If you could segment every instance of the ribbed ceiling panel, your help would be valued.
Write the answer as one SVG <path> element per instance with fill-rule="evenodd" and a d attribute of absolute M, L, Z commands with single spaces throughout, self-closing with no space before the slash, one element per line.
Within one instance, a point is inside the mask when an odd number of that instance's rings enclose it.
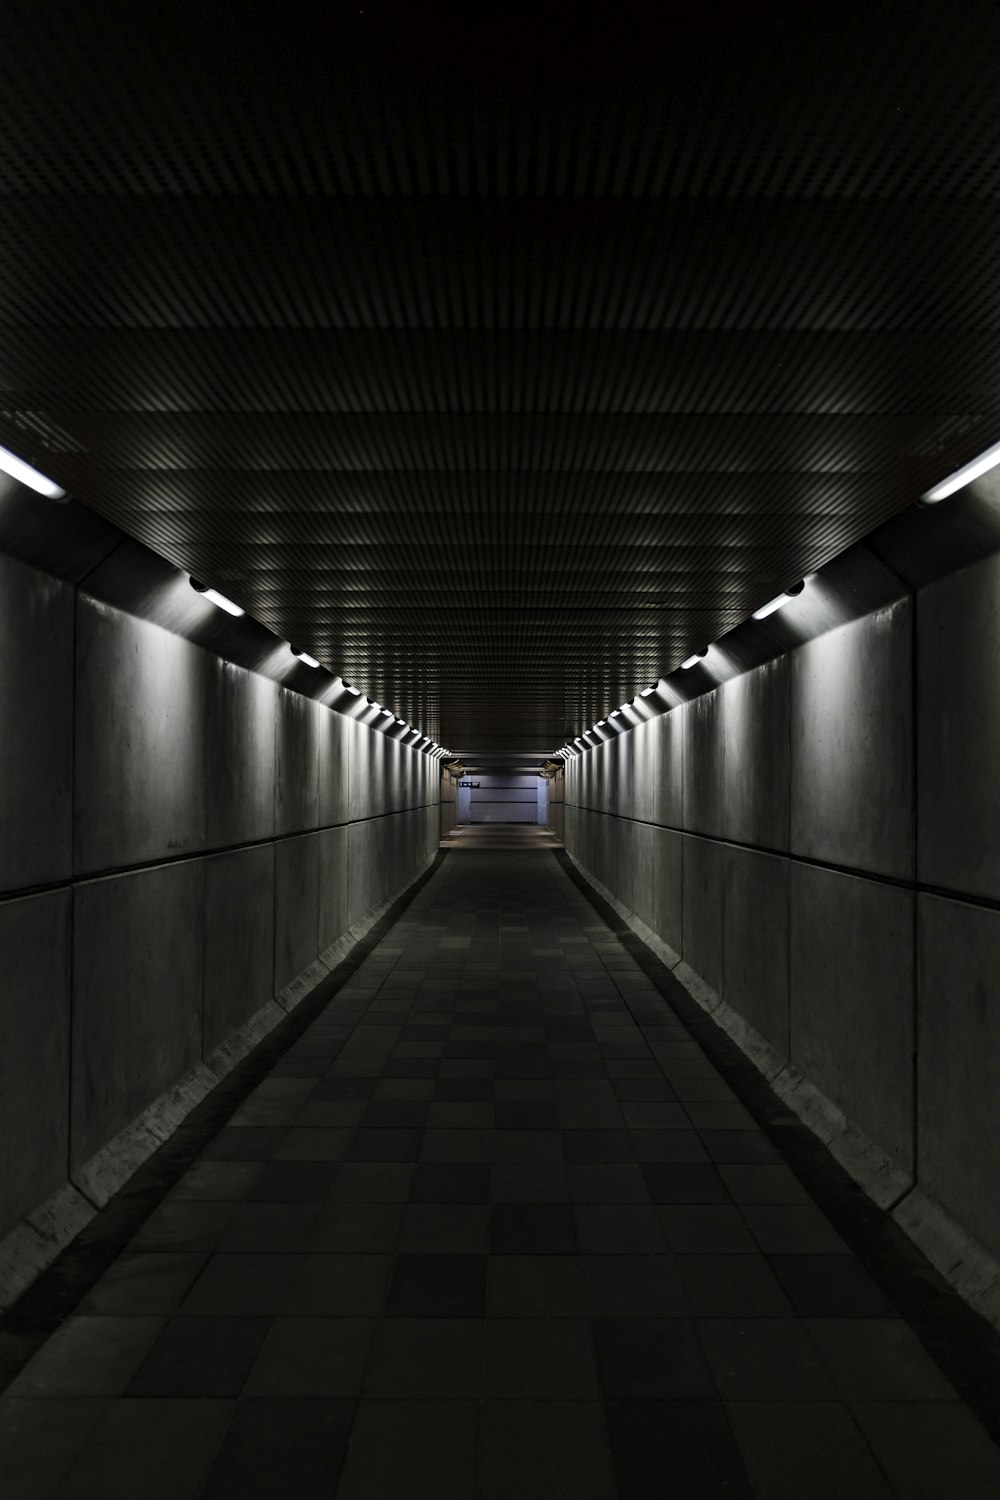
<path fill-rule="evenodd" d="M 256 616 L 451 746 L 495 736 L 554 747 L 911 501 L 931 482 L 1000 436 L 1000 12 L 982 5 L 623 5 L 334 4 L 323 7 L 13 3 L 7 8 L 5 123 L 0 145 L 0 437 L 128 532 L 241 600 Z"/>

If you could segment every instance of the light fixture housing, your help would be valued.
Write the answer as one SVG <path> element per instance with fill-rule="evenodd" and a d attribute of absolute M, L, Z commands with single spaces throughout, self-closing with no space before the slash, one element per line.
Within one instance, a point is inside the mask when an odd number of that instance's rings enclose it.
<path fill-rule="evenodd" d="M 307 653 L 293 646 L 290 646 L 291 654 L 309 668 L 318 668 L 320 665 L 319 661 Z"/>
<path fill-rule="evenodd" d="M 769 601 L 758 609 L 753 612 L 752 618 L 756 620 L 763 620 L 781 608 L 803 592 L 805 581 L 800 580 L 785 591 Z"/>
<path fill-rule="evenodd" d="M 693 654 L 681 664 L 682 669 L 687 670 L 695 666 L 707 656 L 707 648 Z"/>
<path fill-rule="evenodd" d="M 354 697 L 361 697 L 362 695 L 361 690 L 348 683 L 342 679 L 342 686 L 345 691 Z"/>
<path fill-rule="evenodd" d="M 245 614 L 245 610 L 233 601 L 207 585 L 191 577 L 190 582 L 192 589 L 200 594 L 212 603 L 227 613 L 235 617 L 240 617 Z"/>
<path fill-rule="evenodd" d="M 920 503 L 924 505 L 932 505 L 950 496 L 983 474 L 1000 465 L 1000 441 L 924 493 L 920 498 Z"/>
<path fill-rule="evenodd" d="M 639 697 L 646 698 L 656 692 L 658 687 L 658 682 L 640 691 Z"/>
<path fill-rule="evenodd" d="M 58 501 L 66 498 L 66 493 L 64 489 L 32 466 L 4 447 L 0 446 L 0 469 L 14 479 L 49 499 Z"/>

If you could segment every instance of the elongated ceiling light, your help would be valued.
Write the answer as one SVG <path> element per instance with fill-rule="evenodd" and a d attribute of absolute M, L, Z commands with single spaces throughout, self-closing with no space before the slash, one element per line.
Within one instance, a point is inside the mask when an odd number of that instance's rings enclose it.
<path fill-rule="evenodd" d="M 242 616 L 246 613 L 243 608 L 214 589 L 193 578 L 190 578 L 191 587 L 216 606 L 233 616 L 238 617 Z"/>
<path fill-rule="evenodd" d="M 0 470 L 49 499 L 58 500 L 64 498 L 66 493 L 63 488 L 5 448 L 0 445 Z"/>
<path fill-rule="evenodd" d="M 305 665 L 311 668 L 318 668 L 320 664 L 319 661 L 307 653 L 291 646 L 291 654 Z"/>
<path fill-rule="evenodd" d="M 640 696 L 644 698 L 648 697 L 657 691 L 658 683 L 654 683 L 641 691 Z"/>
<path fill-rule="evenodd" d="M 763 620 L 781 608 L 803 592 L 804 586 L 804 581 L 799 581 L 755 611 L 752 617 L 756 620 Z"/>
<path fill-rule="evenodd" d="M 691 669 L 707 656 L 707 649 L 693 654 L 681 664 L 683 670 Z"/>
<path fill-rule="evenodd" d="M 923 494 L 921 500 L 926 504 L 933 504 L 948 497 L 974 480 L 1000 464 L 1000 441 L 967 464 L 955 471 L 944 480 Z"/>

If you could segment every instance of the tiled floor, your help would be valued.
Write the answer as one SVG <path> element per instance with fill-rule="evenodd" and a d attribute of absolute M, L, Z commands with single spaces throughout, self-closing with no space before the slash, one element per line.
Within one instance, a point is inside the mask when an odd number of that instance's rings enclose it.
<path fill-rule="evenodd" d="M 0 1398 L 0 1491 L 6 1500 L 287 1500 L 646 1500 L 753 1497 L 763 1500 L 995 1500 L 1000 1494 L 1000 1453 L 649 981 L 550 853 L 468 852 L 448 858 L 369 959 L 211 1143 L 87 1297 Z"/>

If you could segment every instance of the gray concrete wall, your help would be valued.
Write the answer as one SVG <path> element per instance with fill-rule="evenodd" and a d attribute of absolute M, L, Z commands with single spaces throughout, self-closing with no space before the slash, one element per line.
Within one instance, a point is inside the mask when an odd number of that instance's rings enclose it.
<path fill-rule="evenodd" d="M 0 1299 L 45 1251 L 35 1243 L 42 1201 L 68 1192 L 80 1212 L 107 1196 L 194 1102 L 345 953 L 354 935 L 433 860 L 440 836 L 439 765 L 313 700 L 4 555 L 0 555 L 0 961 L 5 980 L 0 993 Z"/>
<path fill-rule="evenodd" d="M 567 763 L 564 842 L 573 858 L 659 950 L 689 989 L 739 1041 L 883 1204 L 918 1195 L 944 1210 L 953 1229 L 1000 1261 L 996 1103 L 1000 1086 L 1000 779 L 1000 553 L 933 582 L 804 640 L 783 623 L 788 650 Z"/>

